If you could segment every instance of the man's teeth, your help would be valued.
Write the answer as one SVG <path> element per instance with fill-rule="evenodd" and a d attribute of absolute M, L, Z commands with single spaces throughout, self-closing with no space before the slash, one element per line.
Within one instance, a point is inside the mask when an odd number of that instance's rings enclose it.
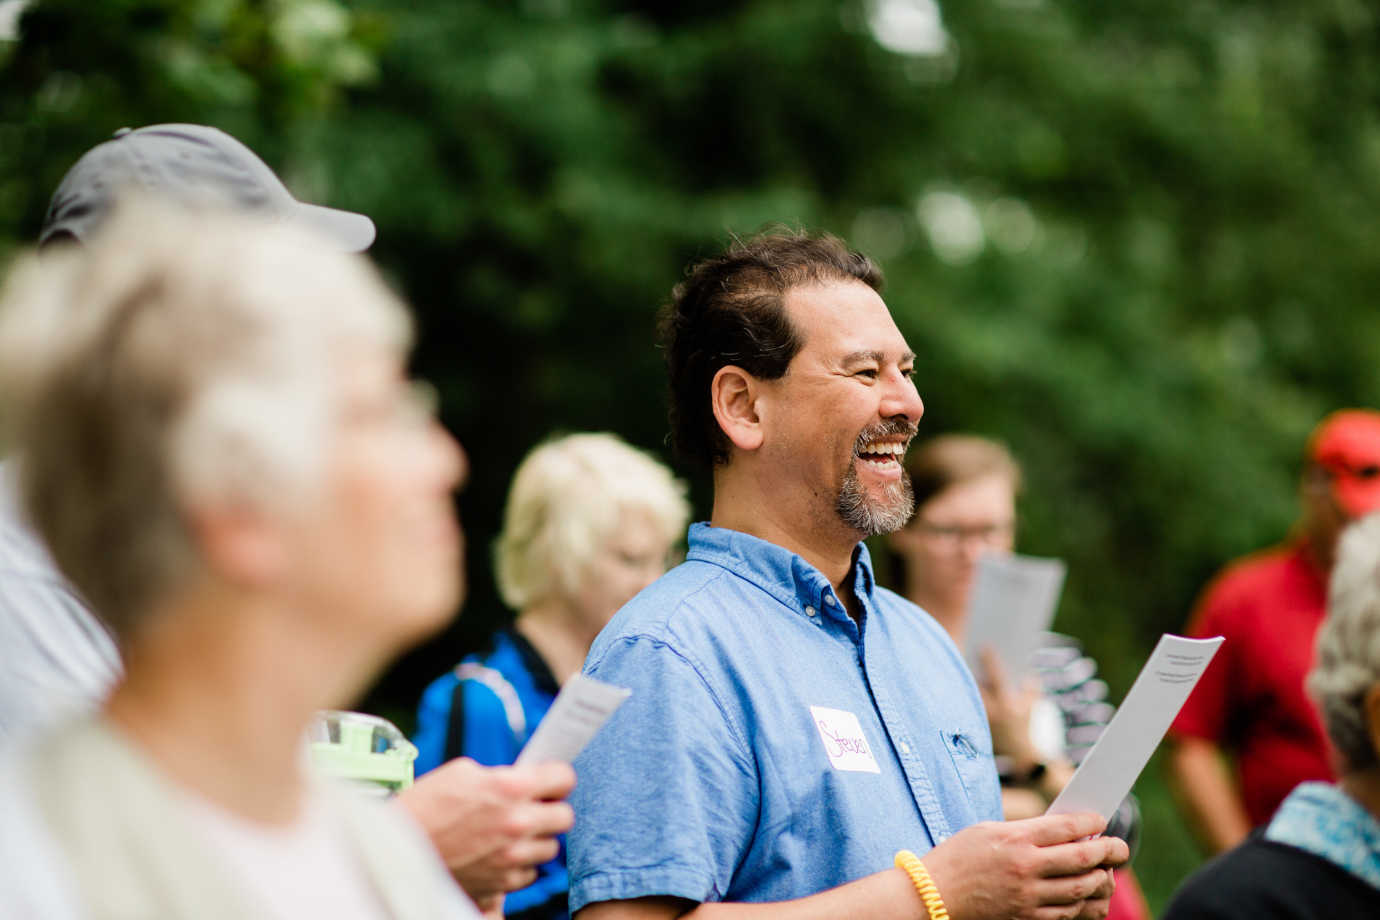
<path fill-rule="evenodd" d="M 906 447 L 904 443 L 882 443 L 878 442 L 866 445 L 859 453 L 859 459 L 872 465 L 889 467 L 898 465 Z"/>
<path fill-rule="evenodd" d="M 892 444 L 872 444 L 866 445 L 860 453 L 867 455 L 889 455 L 897 458 L 905 452 L 905 444 L 894 443 Z"/>

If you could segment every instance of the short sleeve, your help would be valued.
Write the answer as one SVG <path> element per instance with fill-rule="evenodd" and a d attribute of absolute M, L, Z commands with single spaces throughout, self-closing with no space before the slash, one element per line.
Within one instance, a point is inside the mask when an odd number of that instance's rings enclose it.
<path fill-rule="evenodd" d="M 661 640 L 645 637 L 625 637 L 614 640 L 586 669 L 592 677 L 631 689 L 631 695 L 576 761 L 578 782 L 571 799 L 577 819 L 568 839 L 572 914 L 589 903 L 661 895 L 701 902 L 721 900 L 751 840 L 757 822 L 759 781 L 744 739 L 704 677 L 688 659 Z"/>
<path fill-rule="evenodd" d="M 1234 659 L 1239 642 L 1233 640 L 1232 622 L 1235 605 L 1230 598 L 1227 584 L 1220 580 L 1206 590 L 1189 622 L 1187 633 L 1192 638 L 1204 638 L 1223 635 L 1226 639 L 1201 677 L 1171 726 L 1171 736 L 1190 737 L 1219 742 L 1224 738 L 1228 717 L 1233 707 L 1233 690 L 1235 679 Z"/>

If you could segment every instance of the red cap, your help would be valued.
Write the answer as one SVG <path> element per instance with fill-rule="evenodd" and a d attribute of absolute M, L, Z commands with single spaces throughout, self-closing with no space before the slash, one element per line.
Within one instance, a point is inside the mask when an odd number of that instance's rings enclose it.
<path fill-rule="evenodd" d="M 1380 508 L 1380 412 L 1363 409 L 1345 409 L 1331 413 L 1315 428 L 1308 442 L 1307 457 L 1329 474 L 1332 495 L 1343 512 L 1355 518 Z"/>

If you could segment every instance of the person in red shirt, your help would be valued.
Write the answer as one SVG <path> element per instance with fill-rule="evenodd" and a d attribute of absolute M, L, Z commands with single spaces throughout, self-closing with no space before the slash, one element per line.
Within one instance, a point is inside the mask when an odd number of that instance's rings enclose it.
<path fill-rule="evenodd" d="M 1187 630 L 1193 637 L 1223 636 L 1227 639 L 1171 727 L 1169 769 L 1184 812 L 1205 847 L 1214 854 L 1236 846 L 1255 827 L 1264 824 L 1298 782 L 1333 779 L 1323 726 L 1305 694 L 1304 679 L 1312 663 L 1315 635 L 1324 615 L 1326 588 L 1338 537 L 1349 522 L 1380 507 L 1380 411 L 1351 409 L 1334 412 L 1317 425 L 1308 442 L 1300 490 L 1301 515 L 1289 542 L 1237 560 L 1216 577 L 1201 596 Z"/>

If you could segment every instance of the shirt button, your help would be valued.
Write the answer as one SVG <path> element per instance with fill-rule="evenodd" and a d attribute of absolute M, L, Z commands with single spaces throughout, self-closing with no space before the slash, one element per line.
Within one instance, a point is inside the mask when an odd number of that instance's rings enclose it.
<path fill-rule="evenodd" d="M 827 606 L 833 606 L 836 602 L 834 597 L 830 594 L 826 594 L 824 597 L 824 601 Z"/>
<path fill-rule="evenodd" d="M 899 746 L 902 754 L 908 755 L 910 752 L 910 746 L 905 742 L 901 742 Z"/>
<path fill-rule="evenodd" d="M 806 606 L 805 613 L 810 617 L 814 617 L 817 612 L 813 606 Z"/>

